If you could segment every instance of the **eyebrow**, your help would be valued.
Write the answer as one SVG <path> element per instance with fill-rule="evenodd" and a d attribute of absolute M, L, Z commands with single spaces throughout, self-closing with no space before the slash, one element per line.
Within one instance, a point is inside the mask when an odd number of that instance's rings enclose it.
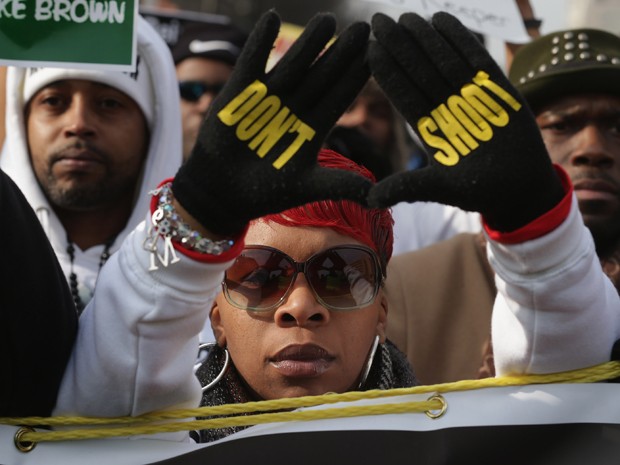
<path fill-rule="evenodd" d="M 48 84 L 41 88 L 41 90 L 52 87 L 65 87 L 69 85 L 67 81 L 76 81 L 74 80 L 84 81 L 96 87 L 104 89 L 111 89 L 119 92 L 123 92 L 117 88 L 107 84 L 99 82 L 86 79 L 61 79 L 52 82 Z"/>
<path fill-rule="evenodd" d="M 609 119 L 616 119 L 620 118 L 620 108 L 609 108 L 597 109 L 595 112 L 574 106 L 567 107 L 569 108 L 555 109 L 550 109 L 542 112 L 537 116 L 542 118 L 549 117 L 575 118 L 579 118 L 581 117 L 592 120 Z"/>

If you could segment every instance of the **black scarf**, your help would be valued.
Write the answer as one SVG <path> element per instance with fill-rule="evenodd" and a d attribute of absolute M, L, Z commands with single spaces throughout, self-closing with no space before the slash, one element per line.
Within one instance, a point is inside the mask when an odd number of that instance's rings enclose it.
<path fill-rule="evenodd" d="M 418 385 L 412 369 L 405 355 L 389 341 L 378 346 L 369 374 L 360 391 L 379 389 L 384 390 Z M 242 403 L 254 400 L 250 396 L 245 386 L 231 361 L 224 377 L 212 388 L 204 393 L 201 402 L 201 406 L 215 406 L 236 403 Z M 220 373 L 224 365 L 225 353 L 220 347 L 215 345 L 199 368 L 196 374 L 202 385 L 206 385 Z M 199 442 L 211 442 L 225 437 L 247 427 L 230 427 L 228 428 L 202 430 L 198 432 Z"/>

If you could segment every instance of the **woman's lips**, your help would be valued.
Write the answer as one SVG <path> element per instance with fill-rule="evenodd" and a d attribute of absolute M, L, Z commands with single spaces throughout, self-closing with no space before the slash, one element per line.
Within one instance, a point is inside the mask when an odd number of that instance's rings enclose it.
<path fill-rule="evenodd" d="M 335 357 L 331 355 L 324 349 L 317 345 L 310 344 L 306 345 L 295 345 L 287 346 L 270 359 L 270 363 L 274 367 L 284 376 L 296 378 L 304 378 L 315 377 L 320 375 L 329 369 Z"/>

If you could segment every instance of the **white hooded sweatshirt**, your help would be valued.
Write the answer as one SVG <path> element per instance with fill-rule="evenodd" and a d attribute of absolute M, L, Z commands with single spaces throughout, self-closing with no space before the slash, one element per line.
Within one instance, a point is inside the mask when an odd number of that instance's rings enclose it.
<path fill-rule="evenodd" d="M 181 163 L 182 149 L 182 139 L 179 92 L 173 61 L 168 47 L 156 31 L 141 17 L 137 17 L 137 52 L 150 74 L 153 88 L 152 97 L 153 118 L 150 127 L 150 140 L 148 152 L 136 190 L 133 210 L 126 225 L 110 248 L 110 252 L 117 251 L 123 240 L 144 218 L 144 212 L 148 210 L 148 192 L 165 179 L 174 176 Z M 10 67 L 7 74 L 6 142 L 0 162 L 0 166 L 17 184 L 35 211 L 51 243 L 66 276 L 70 274 L 71 262 L 67 249 L 67 234 L 40 187 L 33 172 L 27 143 L 23 110 L 25 105 L 23 89 L 27 68 Z M 101 244 L 82 251 L 76 245 L 73 268 L 78 280 L 78 287 L 82 300 L 85 304 L 90 300 L 100 268 L 100 259 L 105 246 Z"/>

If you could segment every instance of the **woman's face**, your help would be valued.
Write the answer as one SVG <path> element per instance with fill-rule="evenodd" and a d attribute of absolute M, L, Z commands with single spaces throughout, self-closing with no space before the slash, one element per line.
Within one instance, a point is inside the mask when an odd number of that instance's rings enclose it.
<path fill-rule="evenodd" d="M 345 392 L 357 386 L 375 336 L 384 343 L 387 313 L 387 302 L 381 288 L 374 302 L 362 308 L 348 311 L 330 311 L 318 302 L 310 288 L 303 273 L 299 273 L 290 292 L 281 305 L 274 310 L 263 312 L 247 311 L 234 307 L 227 302 L 222 292 L 217 296 L 211 315 L 211 322 L 219 345 L 228 349 L 238 372 L 257 398 L 270 399 L 323 394 L 329 392 Z M 362 245 L 353 239 L 326 228 L 290 227 L 272 223 L 257 222 L 251 226 L 246 237 L 246 244 L 269 246 L 280 250 L 301 263 L 314 254 L 328 248 L 340 245 Z"/>

